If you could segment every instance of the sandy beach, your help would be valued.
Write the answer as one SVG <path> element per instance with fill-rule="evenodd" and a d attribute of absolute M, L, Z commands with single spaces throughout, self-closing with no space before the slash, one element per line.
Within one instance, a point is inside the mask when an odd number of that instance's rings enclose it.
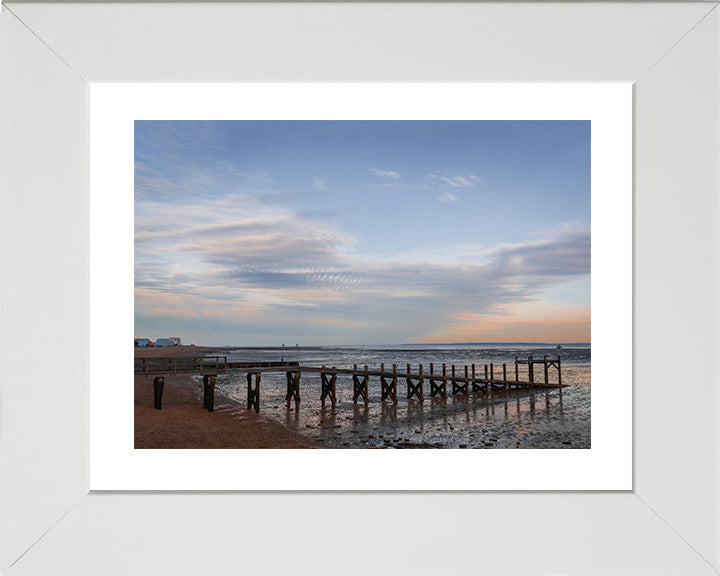
<path fill-rule="evenodd" d="M 309 448 L 322 447 L 321 443 L 303 436 L 300 432 L 287 429 L 271 418 L 248 410 L 239 403 L 222 394 L 218 389 L 215 393 L 215 411 L 211 413 L 203 409 L 198 383 L 188 375 L 167 375 L 165 381 L 161 411 L 153 409 L 153 377 L 135 376 L 134 431 L 135 449 L 173 448 L 178 449 L 200 449 Z M 224 351 L 211 348 L 191 347 L 170 347 L 166 348 L 135 348 L 135 357 L 172 357 L 204 355 L 215 352 L 222 355 Z"/>

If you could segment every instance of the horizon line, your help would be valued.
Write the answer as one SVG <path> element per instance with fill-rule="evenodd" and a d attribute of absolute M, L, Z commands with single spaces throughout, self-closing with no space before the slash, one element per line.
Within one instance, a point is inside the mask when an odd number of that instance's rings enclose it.
<path fill-rule="evenodd" d="M 276 348 L 281 349 L 331 347 L 371 347 L 394 346 L 445 346 L 450 345 L 454 346 L 465 345 L 540 345 L 555 346 L 559 345 L 568 346 L 575 346 L 579 345 L 590 346 L 592 342 L 572 342 L 558 341 L 554 342 L 540 341 L 520 341 L 516 342 L 502 341 L 480 341 L 476 342 L 468 341 L 462 341 L 460 342 L 418 343 L 407 342 L 395 343 L 346 344 L 308 344 L 300 345 L 299 343 L 286 345 L 282 344 L 208 344 L 193 343 L 183 343 L 182 346 L 189 346 L 227 348 Z M 146 338 L 146 337 L 135 338 L 137 339 Z"/>

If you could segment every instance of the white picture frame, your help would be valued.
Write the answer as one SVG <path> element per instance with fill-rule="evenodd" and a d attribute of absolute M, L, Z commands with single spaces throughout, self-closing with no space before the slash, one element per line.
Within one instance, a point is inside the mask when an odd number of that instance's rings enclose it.
<path fill-rule="evenodd" d="M 632 88 L 631 84 L 436 84 L 247 83 L 243 84 L 100 84 L 91 88 L 91 256 L 90 490 L 627 490 L 632 488 L 632 257 L 625 247 L 632 243 Z M 361 122 L 368 119 L 523 120 L 589 121 L 591 125 L 592 301 L 592 342 L 593 374 L 591 448 L 568 450 L 405 450 L 398 453 L 378 450 L 134 450 L 133 390 L 122 384 L 133 379 L 131 349 L 122 345 L 134 338 L 134 296 L 133 144 L 135 121 L 176 119 L 233 120 L 286 118 L 305 120 L 349 119 Z M 307 379 L 303 394 L 317 394 L 317 382 Z M 282 470 L 306 468 L 303 475 L 286 477 Z M 236 472 L 246 466 L 256 471 L 250 478 Z M 110 374 L 105 366 L 117 365 Z"/>
<path fill-rule="evenodd" d="M 6 574 L 185 573 L 234 571 L 239 564 L 249 573 L 311 573 L 440 574 L 478 571 L 495 574 L 715 574 L 720 566 L 717 414 L 720 400 L 713 361 L 717 351 L 717 243 L 718 45 L 720 21 L 716 2 L 600 4 L 186 4 L 37 4 L 16 2 L 4 6 L 0 19 L 0 83 L 11 88 L 2 92 L 0 232 L 0 347 L 5 353 L 0 368 L 3 431 L 0 506 L 0 570 Z M 620 493 L 226 493 L 88 493 L 88 239 L 87 116 L 89 83 L 113 81 L 282 81 L 610 81 L 635 83 L 634 490 Z M 683 385 L 698 392 L 685 407 Z M 41 331 L 44 346 L 27 345 Z M 366 554 L 351 554 L 361 542 Z"/>

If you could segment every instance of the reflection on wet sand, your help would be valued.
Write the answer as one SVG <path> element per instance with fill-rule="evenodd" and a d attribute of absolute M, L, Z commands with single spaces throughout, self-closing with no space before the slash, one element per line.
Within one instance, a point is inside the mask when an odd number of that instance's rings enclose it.
<path fill-rule="evenodd" d="M 387 403 L 356 404 L 338 403 L 337 408 L 325 407 L 315 412 L 315 424 L 305 424 L 305 432 L 313 433 L 328 446 L 375 447 L 448 447 L 445 438 L 449 432 L 459 437 L 457 444 L 467 447 L 504 447 L 503 430 L 510 429 L 515 430 L 516 445 L 507 447 L 518 447 L 523 440 L 534 445 L 538 437 L 551 440 L 552 433 L 537 429 L 536 424 L 539 420 L 552 424 L 553 419 L 564 418 L 563 409 L 562 390 L 540 391 L 507 391 L 496 393 L 456 394 L 447 399 L 434 398 L 426 402 L 412 401 L 403 405 Z M 299 429 L 302 411 L 291 409 L 285 414 L 285 424 L 290 428 Z"/>
<path fill-rule="evenodd" d="M 448 448 L 590 448 L 591 393 L 590 346 L 562 347 L 562 381 L 570 387 L 562 389 L 504 390 L 502 386 L 463 389 L 461 384 L 455 394 L 449 381 L 445 400 L 437 388 L 434 396 L 428 378 L 424 384 L 424 398 L 408 400 L 404 377 L 398 384 L 397 405 L 382 396 L 381 381 L 371 375 L 367 408 L 364 402 L 353 403 L 353 379 L 348 375 L 337 375 L 337 405 L 321 408 L 321 376 L 311 373 L 303 374 L 299 385 L 301 400 L 298 411 L 293 404 L 288 411 L 285 400 L 286 383 L 285 374 L 263 374 L 263 395 L 261 412 L 289 428 L 300 432 L 311 439 L 322 440 L 322 445 L 335 448 L 437 447 Z M 366 349 L 324 347 L 301 350 L 303 365 L 326 365 L 350 369 L 355 363 L 375 367 L 392 365 L 402 358 L 403 363 L 428 366 L 433 361 L 438 374 L 443 363 L 460 367 L 460 374 L 464 375 L 464 365 L 475 366 L 475 374 L 482 377 L 487 363 L 488 373 L 503 378 L 502 365 L 514 366 L 514 357 L 555 355 L 558 351 L 541 346 L 425 345 Z M 244 405 L 246 385 L 242 377 L 219 376 L 218 389 Z M 277 350 L 239 350 L 231 353 L 227 361 L 276 361 Z M 528 380 L 528 365 L 519 364 L 519 380 Z M 508 379 L 516 379 L 515 369 L 507 370 Z"/>
<path fill-rule="evenodd" d="M 426 396 L 423 400 L 401 398 L 394 404 L 371 394 L 368 405 L 352 402 L 352 390 L 343 387 L 344 382 L 338 380 L 338 400 L 336 406 L 321 406 L 319 400 L 319 384 L 308 378 L 303 382 L 302 399 L 298 410 L 293 404 L 288 410 L 279 391 L 277 398 L 272 397 L 274 386 L 269 381 L 264 390 L 267 395 L 263 410 L 290 429 L 297 430 L 327 447 L 338 448 L 590 448 L 590 420 L 589 367 L 586 372 L 568 373 L 568 377 L 587 377 L 587 383 L 564 389 L 538 390 L 499 390 L 449 394 L 447 398 Z M 241 397 L 245 388 L 228 379 L 227 393 Z"/>

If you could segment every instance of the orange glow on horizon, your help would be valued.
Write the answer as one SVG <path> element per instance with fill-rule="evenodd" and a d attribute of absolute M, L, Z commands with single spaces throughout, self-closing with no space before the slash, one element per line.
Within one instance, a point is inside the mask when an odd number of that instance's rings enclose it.
<path fill-rule="evenodd" d="M 497 314 L 482 314 L 464 313 L 458 314 L 438 331 L 416 339 L 418 343 L 483 342 L 591 342 L 591 316 L 589 307 L 577 306 L 544 305 L 531 307 L 519 306 Z"/>

